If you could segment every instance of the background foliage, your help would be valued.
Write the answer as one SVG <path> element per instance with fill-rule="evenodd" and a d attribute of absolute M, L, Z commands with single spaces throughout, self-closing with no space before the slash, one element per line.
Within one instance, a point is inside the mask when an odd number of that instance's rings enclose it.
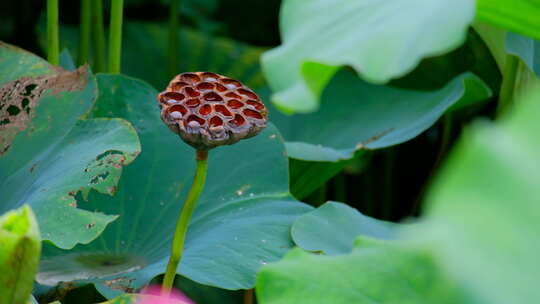
<path fill-rule="evenodd" d="M 175 286 L 198 303 L 528 303 L 539 297 L 535 284 L 540 278 L 536 261 L 538 221 L 538 135 L 540 56 L 540 2 L 499 0 L 413 1 L 189 0 L 124 0 L 120 74 L 110 74 L 106 63 L 112 59 L 98 56 L 111 42 L 105 34 L 99 47 L 99 19 L 83 6 L 102 4 L 104 30 L 107 34 L 112 1 L 59 1 L 61 69 L 46 63 L 47 41 L 46 1 L 22 0 L 8 2 L 0 12 L 0 76 L 0 213 L 9 212 L 0 219 L 1 252 L 0 267 L 6 274 L 21 273 L 15 289 L 0 283 L 0 303 L 51 303 L 138 303 L 157 299 L 135 294 L 149 282 L 159 284 L 167 260 L 174 224 L 194 171 L 193 151 L 161 124 L 154 98 L 174 74 L 189 71 L 211 71 L 241 80 L 260 95 L 270 110 L 270 125 L 261 135 L 233 146 L 211 150 L 208 183 L 189 228 L 185 252 Z M 24 248 L 25 262 L 15 267 L 8 261 L 18 243 Z M 79 22 L 91 16 L 91 48 L 83 47 L 86 33 Z M 30 298 L 31 279 L 37 281 Z"/>

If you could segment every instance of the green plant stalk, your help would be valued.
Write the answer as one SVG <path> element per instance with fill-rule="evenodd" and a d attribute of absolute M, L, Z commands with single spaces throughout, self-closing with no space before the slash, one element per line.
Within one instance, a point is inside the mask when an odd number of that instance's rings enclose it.
<path fill-rule="evenodd" d="M 383 177 L 383 187 L 386 191 L 382 191 L 382 215 L 384 220 L 390 220 L 392 215 L 393 203 L 393 186 L 395 159 L 396 155 L 395 148 L 389 148 L 384 155 L 384 169 L 382 179 Z"/>
<path fill-rule="evenodd" d="M 416 197 L 411 207 L 411 214 L 415 215 L 419 214 L 420 210 L 422 206 L 422 202 L 428 190 L 431 186 L 436 175 L 437 171 L 441 164 L 447 152 L 451 137 L 452 133 L 452 117 L 450 113 L 446 113 L 442 118 L 442 132 L 439 149 L 435 160 L 428 177 L 422 188 L 419 193 Z"/>
<path fill-rule="evenodd" d="M 95 72 L 101 72 L 105 71 L 105 36 L 103 22 L 103 17 L 102 0 L 91 0 L 92 4 L 92 22 L 93 26 L 92 31 L 93 41 L 94 39 L 93 48 L 94 63 L 93 70 Z"/>
<path fill-rule="evenodd" d="M 338 173 L 335 178 L 334 181 L 334 199 L 340 202 L 345 202 L 347 201 L 346 196 L 346 179 L 344 171 Z"/>
<path fill-rule="evenodd" d="M 508 54 L 506 57 L 503 73 L 503 79 L 499 95 L 499 98 L 496 113 L 497 118 L 508 109 L 513 103 L 514 91 L 519 61 L 517 57 L 513 55 Z"/>
<path fill-rule="evenodd" d="M 193 183 L 190 189 L 181 211 L 180 215 L 177 222 L 171 249 L 171 255 L 168 262 L 162 286 L 164 293 L 169 293 L 172 287 L 179 263 L 180 263 L 182 257 L 186 233 L 191 216 L 195 208 L 198 199 L 204 187 L 206 178 L 208 151 L 197 150 L 196 155 L 196 172 Z"/>
<path fill-rule="evenodd" d="M 59 57 L 59 45 L 58 22 L 58 0 L 47 0 L 47 46 L 48 50 L 47 54 L 49 62 L 54 65 L 59 65 L 60 62 Z"/>
<path fill-rule="evenodd" d="M 80 15 L 80 38 L 79 43 L 78 66 L 82 65 L 88 62 L 89 56 L 90 41 L 91 29 L 91 17 L 92 19 L 91 10 L 91 0 L 81 0 Z"/>
<path fill-rule="evenodd" d="M 179 32 L 178 10 L 179 0 L 172 0 L 170 5 L 169 24 L 169 30 L 168 53 L 168 60 L 169 76 L 173 77 L 177 74 L 178 56 L 178 30 Z"/>
<path fill-rule="evenodd" d="M 109 33 L 109 51 L 108 55 L 109 65 L 109 73 L 120 74 L 121 58 L 122 27 L 123 9 L 123 0 L 112 0 L 111 7 L 111 11 Z"/>

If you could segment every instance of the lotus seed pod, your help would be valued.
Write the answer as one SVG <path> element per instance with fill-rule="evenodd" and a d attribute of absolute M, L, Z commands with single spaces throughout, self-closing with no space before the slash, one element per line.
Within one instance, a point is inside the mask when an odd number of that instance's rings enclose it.
<path fill-rule="evenodd" d="M 190 145 L 199 150 L 208 150 L 221 145 L 231 145 L 243 139 L 257 135 L 266 125 L 268 112 L 265 106 L 258 96 L 251 90 L 238 81 L 218 74 L 207 72 L 190 72 L 177 75 L 169 84 L 165 91 L 161 92 L 157 98 L 161 111 L 161 118 L 168 127 Z"/>

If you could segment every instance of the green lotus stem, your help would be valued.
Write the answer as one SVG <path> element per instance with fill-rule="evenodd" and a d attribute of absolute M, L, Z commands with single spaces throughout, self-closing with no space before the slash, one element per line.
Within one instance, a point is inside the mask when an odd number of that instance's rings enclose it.
<path fill-rule="evenodd" d="M 90 39 L 91 31 L 91 0 L 81 0 L 80 15 L 80 33 L 79 48 L 78 65 L 82 65 L 88 62 L 89 56 Z"/>
<path fill-rule="evenodd" d="M 334 196 L 335 200 L 341 202 L 345 202 L 347 201 L 346 192 L 346 179 L 345 174 L 342 170 L 342 172 L 338 173 L 335 178 L 334 181 Z"/>
<path fill-rule="evenodd" d="M 92 22 L 93 26 L 92 30 L 93 40 L 94 40 L 93 47 L 94 64 L 93 68 L 94 72 L 101 72 L 105 71 L 105 35 L 104 30 L 103 19 L 102 0 L 91 0 L 92 4 Z"/>
<path fill-rule="evenodd" d="M 169 76 L 172 77 L 176 74 L 177 70 L 178 60 L 177 61 L 178 55 L 178 29 L 179 25 L 178 18 L 178 10 L 179 0 L 172 0 L 171 2 L 169 16 L 169 33 L 168 58 Z"/>
<path fill-rule="evenodd" d="M 382 192 L 382 215 L 384 220 L 388 220 L 392 217 L 393 197 L 392 193 L 393 191 L 393 186 L 395 161 L 396 153 L 394 148 L 390 148 L 385 151 L 384 155 L 383 184 L 383 189 L 387 190 Z"/>
<path fill-rule="evenodd" d="M 111 6 L 111 10 L 109 34 L 109 59 L 109 73 L 120 74 L 121 58 L 121 51 L 122 29 L 123 7 L 123 0 L 112 0 Z"/>
<path fill-rule="evenodd" d="M 496 113 L 498 117 L 509 107 L 513 104 L 513 100 L 514 90 L 519 62 L 517 57 L 509 54 L 506 57 L 503 73 L 503 79 L 499 95 L 499 98 Z"/>
<path fill-rule="evenodd" d="M 54 65 L 59 65 L 60 62 L 59 57 L 59 46 L 58 23 L 58 0 L 47 0 L 47 42 L 48 52 L 47 54 L 49 62 Z"/>
<path fill-rule="evenodd" d="M 169 293 L 172 287 L 179 263 L 180 263 L 183 252 L 185 238 L 189 222 L 196 205 L 196 203 L 204 187 L 206 178 L 207 166 L 208 151 L 198 150 L 196 152 L 196 172 L 193 183 L 190 189 L 181 211 L 180 215 L 177 222 L 171 249 L 171 255 L 168 262 L 162 286 L 164 293 Z"/>

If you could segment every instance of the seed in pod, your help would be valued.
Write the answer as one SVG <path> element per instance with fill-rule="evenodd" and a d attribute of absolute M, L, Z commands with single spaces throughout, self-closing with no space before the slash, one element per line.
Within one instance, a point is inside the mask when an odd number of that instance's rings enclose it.
<path fill-rule="evenodd" d="M 266 127 L 268 112 L 260 98 L 250 89 L 238 81 L 218 74 L 207 72 L 189 72 L 177 75 L 169 84 L 165 91 L 161 92 L 157 98 L 161 111 L 161 119 L 170 129 L 181 137 L 184 141 L 198 150 L 209 150 L 217 146 L 234 144 L 240 140 L 254 136 Z"/>

